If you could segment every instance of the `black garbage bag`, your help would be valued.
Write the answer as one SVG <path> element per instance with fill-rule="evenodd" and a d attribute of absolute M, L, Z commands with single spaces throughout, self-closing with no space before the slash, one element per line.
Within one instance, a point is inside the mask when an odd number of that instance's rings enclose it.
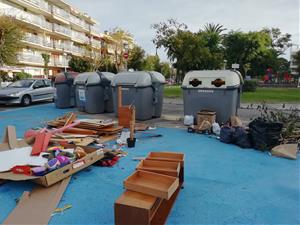
<path fill-rule="evenodd" d="M 242 148 L 250 148 L 252 147 L 251 140 L 248 133 L 246 131 L 243 127 L 236 127 L 235 129 L 234 127 L 233 139 L 233 143 L 237 145 Z"/>
<path fill-rule="evenodd" d="M 228 126 L 224 126 L 221 128 L 220 135 L 220 141 L 226 143 L 231 144 L 229 143 L 234 143 L 234 139 L 233 135 L 235 130 L 234 129 L 234 128 Z"/>
<path fill-rule="evenodd" d="M 283 124 L 279 122 L 272 122 L 265 120 L 261 118 L 258 118 L 249 123 L 250 134 L 253 147 L 256 149 L 263 151 L 271 150 L 271 149 L 279 144 L 279 139 L 280 139 L 283 126 Z"/>

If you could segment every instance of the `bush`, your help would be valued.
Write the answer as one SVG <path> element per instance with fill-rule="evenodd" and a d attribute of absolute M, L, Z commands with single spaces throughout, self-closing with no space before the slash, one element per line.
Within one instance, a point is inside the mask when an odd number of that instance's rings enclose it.
<path fill-rule="evenodd" d="M 15 82 L 16 80 L 27 79 L 32 78 L 32 75 L 28 73 L 24 72 L 19 72 L 15 74 L 14 78 Z"/>
<path fill-rule="evenodd" d="M 243 91 L 246 92 L 255 92 L 257 88 L 258 84 L 259 83 L 255 80 L 245 80 L 243 86 Z"/>

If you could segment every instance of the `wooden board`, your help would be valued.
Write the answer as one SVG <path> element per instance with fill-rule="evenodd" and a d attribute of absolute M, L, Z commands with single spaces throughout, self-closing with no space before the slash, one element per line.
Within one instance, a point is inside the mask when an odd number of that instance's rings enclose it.
<path fill-rule="evenodd" d="M 169 200 L 166 200 L 164 199 L 159 206 L 159 207 L 153 217 L 150 224 L 153 225 L 163 225 L 165 224 L 175 202 L 179 194 L 182 185 L 180 184 L 176 191 L 175 192 Z"/>
<path fill-rule="evenodd" d="M 178 162 L 157 161 L 155 161 L 157 160 L 142 160 L 138 165 L 136 169 L 146 171 L 158 173 L 170 176 L 178 177 L 179 176 L 180 168 L 180 163 Z"/>
<path fill-rule="evenodd" d="M 179 179 L 174 177 L 164 175 L 156 173 L 149 172 L 143 171 L 136 171 L 124 181 L 124 185 L 127 190 L 135 191 L 138 192 L 146 194 L 165 199 L 169 199 L 176 190 L 179 184 Z"/>

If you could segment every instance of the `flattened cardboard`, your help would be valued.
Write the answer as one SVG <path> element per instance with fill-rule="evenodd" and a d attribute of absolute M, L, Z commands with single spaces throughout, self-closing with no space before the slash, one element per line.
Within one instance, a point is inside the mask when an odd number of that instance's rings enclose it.
<path fill-rule="evenodd" d="M 5 130 L 5 134 L 4 136 L 3 143 L 7 143 L 9 144 L 9 148 L 11 149 L 18 148 L 17 138 L 16 135 L 16 131 L 15 127 L 11 126 L 7 126 Z"/>
<path fill-rule="evenodd" d="M 297 144 L 281 144 L 283 145 L 276 146 L 271 150 L 271 154 L 274 156 L 281 157 L 289 159 L 297 159 Z"/>
<path fill-rule="evenodd" d="M 57 206 L 64 192 L 70 181 L 70 177 L 48 188 L 40 187 L 40 186 L 33 189 L 31 193 L 25 192 L 23 193 L 22 197 L 17 205 L 13 211 L 9 215 L 4 222 L 3 225 L 20 224 L 29 224 L 33 225 L 36 224 L 41 225 L 48 224 L 51 218 L 53 212 Z"/>
<path fill-rule="evenodd" d="M 11 149 L 25 147 L 29 146 L 26 142 L 25 140 L 17 140 L 15 127 L 11 126 L 8 126 L 5 128 L 3 141 L 0 145 L 0 151 L 5 151 Z"/>

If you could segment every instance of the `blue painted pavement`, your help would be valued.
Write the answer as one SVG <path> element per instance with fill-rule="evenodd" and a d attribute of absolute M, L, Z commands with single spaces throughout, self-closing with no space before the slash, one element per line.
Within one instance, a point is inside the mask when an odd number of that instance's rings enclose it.
<path fill-rule="evenodd" d="M 72 208 L 63 213 L 52 217 L 50 224 L 114 224 L 114 218 L 113 206 L 115 201 L 123 192 L 123 180 L 133 172 L 137 163 L 132 157 L 144 156 L 151 151 L 176 151 L 185 153 L 186 158 L 185 165 L 185 187 L 180 193 L 168 220 L 167 224 L 300 224 L 300 208 L 299 189 L 300 179 L 299 160 L 294 161 L 270 156 L 266 153 L 259 152 L 252 149 L 242 149 L 233 145 L 224 144 L 215 139 L 200 135 L 188 133 L 184 130 L 178 129 L 159 128 L 150 132 L 162 134 L 164 137 L 139 139 L 136 144 L 136 148 L 130 149 L 123 149 L 129 152 L 128 156 L 121 159 L 119 163 L 112 168 L 91 167 L 74 175 L 58 207 L 71 204 Z M 1 131 L 7 124 L 16 125 L 20 138 L 26 129 L 41 125 L 44 120 L 52 119 L 73 109 L 63 110 L 55 109 L 52 103 L 28 108 L 0 112 L 0 127 Z M 15 200 L 21 196 L 24 191 L 30 190 L 36 185 L 29 182 L 10 182 L 0 186 L 0 224 L 16 205 Z"/>

